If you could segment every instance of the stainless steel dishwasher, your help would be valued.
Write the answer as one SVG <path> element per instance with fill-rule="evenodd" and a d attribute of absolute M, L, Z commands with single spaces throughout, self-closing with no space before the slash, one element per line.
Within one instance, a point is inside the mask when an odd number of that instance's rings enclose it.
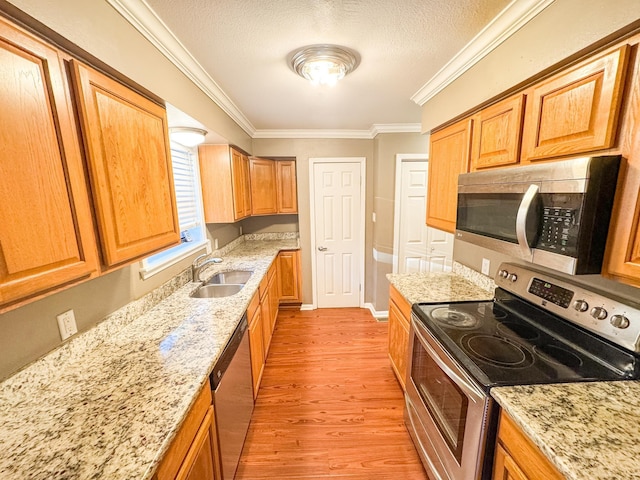
<path fill-rule="evenodd" d="M 216 422 L 222 466 L 223 480 L 232 480 L 235 475 L 253 410 L 254 405 L 253 398 L 250 353 L 247 318 L 245 314 L 217 362 L 211 375 Z"/>

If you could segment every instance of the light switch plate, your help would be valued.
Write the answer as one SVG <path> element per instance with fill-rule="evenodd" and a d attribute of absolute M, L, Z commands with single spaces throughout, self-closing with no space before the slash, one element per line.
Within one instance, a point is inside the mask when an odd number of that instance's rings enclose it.
<path fill-rule="evenodd" d="M 73 310 L 72 309 L 58 315 L 57 318 L 61 339 L 64 340 L 77 333 L 77 327 Z"/>
<path fill-rule="evenodd" d="M 490 275 L 490 260 L 485 258 L 482 259 L 482 264 L 481 273 L 488 276 Z"/>

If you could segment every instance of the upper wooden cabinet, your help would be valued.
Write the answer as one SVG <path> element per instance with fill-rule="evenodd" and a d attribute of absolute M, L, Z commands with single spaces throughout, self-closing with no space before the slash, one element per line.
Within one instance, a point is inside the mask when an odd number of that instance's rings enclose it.
<path fill-rule="evenodd" d="M 473 123 L 471 119 L 465 119 L 441 130 L 432 134 L 430 140 L 430 146 L 427 200 L 427 210 L 426 225 L 453 233 L 455 231 L 457 204 L 457 182 L 459 174 L 468 172 L 469 166 L 471 134 Z"/>
<path fill-rule="evenodd" d="M 514 165 L 519 162 L 522 126 L 524 110 L 524 94 L 519 94 L 499 102 L 484 109 L 473 117 L 473 129 L 471 155 L 471 170 L 477 170 L 501 166 Z"/>
<path fill-rule="evenodd" d="M 84 141 L 104 265 L 110 267 L 125 263 L 179 243 L 180 236 L 173 181 L 166 115 L 165 109 L 107 76 L 74 60 L 72 71 Z"/>
<path fill-rule="evenodd" d="M 628 45 L 624 45 L 614 51 L 592 58 L 535 85 L 527 91 L 527 101 L 522 144 L 522 162 L 526 162 L 554 157 L 605 149 L 613 146 L 616 138 L 616 127 L 621 103 L 629 49 Z"/>
<path fill-rule="evenodd" d="M 294 214 L 298 213 L 297 202 L 296 162 L 291 160 L 278 160 L 276 164 L 277 198 L 277 212 L 283 214 Z"/>
<path fill-rule="evenodd" d="M 249 159 L 250 165 L 250 178 L 252 211 L 252 215 L 268 215 L 277 213 L 276 174 L 276 166 L 273 160 L 252 157 Z"/>
<path fill-rule="evenodd" d="M 249 181 L 249 162 L 248 157 L 236 149 L 227 145 L 201 145 L 198 150 L 199 156 L 205 223 L 232 223 L 247 217 L 251 214 L 251 205 Z"/>
<path fill-rule="evenodd" d="M 0 225 L 0 310 L 23 299 L 36 296 L 53 288 L 94 275 L 98 270 L 98 260 L 89 200 L 84 175 L 79 143 L 75 127 L 63 61 L 57 51 L 0 19 L 0 84 L 2 92 L 2 106 L 0 113 Z"/>

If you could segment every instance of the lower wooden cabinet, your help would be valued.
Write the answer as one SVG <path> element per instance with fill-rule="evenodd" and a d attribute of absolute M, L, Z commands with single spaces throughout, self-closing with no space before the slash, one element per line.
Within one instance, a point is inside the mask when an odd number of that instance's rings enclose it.
<path fill-rule="evenodd" d="M 247 311 L 247 315 L 249 319 L 249 337 L 251 357 L 251 364 L 253 384 L 254 398 L 256 398 L 264 369 L 265 359 L 265 354 L 263 336 L 263 330 L 262 311 L 260 305 L 260 295 L 257 291 L 250 303 Z"/>
<path fill-rule="evenodd" d="M 407 301 L 392 284 L 390 290 L 388 329 L 389 343 L 389 355 L 392 367 L 403 389 L 405 390 L 409 340 L 411 305 Z"/>
<path fill-rule="evenodd" d="M 493 480 L 561 480 L 565 478 L 549 461 L 522 431 L 516 426 L 511 418 L 503 411 L 500 415 L 499 426 L 493 473 Z"/>
<path fill-rule="evenodd" d="M 206 382 L 172 443 L 159 466 L 153 480 L 222 480 L 220 458 L 210 383 Z"/>
<path fill-rule="evenodd" d="M 280 291 L 280 300 L 279 302 L 281 306 L 299 306 L 302 302 L 302 291 L 300 265 L 300 250 L 293 250 L 291 251 L 281 251 L 278 256 L 279 281 Z"/>

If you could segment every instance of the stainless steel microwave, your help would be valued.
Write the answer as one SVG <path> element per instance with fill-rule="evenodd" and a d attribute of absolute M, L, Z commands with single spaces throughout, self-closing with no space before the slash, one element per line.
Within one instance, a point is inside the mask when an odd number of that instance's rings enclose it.
<path fill-rule="evenodd" d="M 528 166 L 461 174 L 458 183 L 456 238 L 543 266 L 571 274 L 600 274 L 621 157 L 617 156 L 585 157 Z"/>

